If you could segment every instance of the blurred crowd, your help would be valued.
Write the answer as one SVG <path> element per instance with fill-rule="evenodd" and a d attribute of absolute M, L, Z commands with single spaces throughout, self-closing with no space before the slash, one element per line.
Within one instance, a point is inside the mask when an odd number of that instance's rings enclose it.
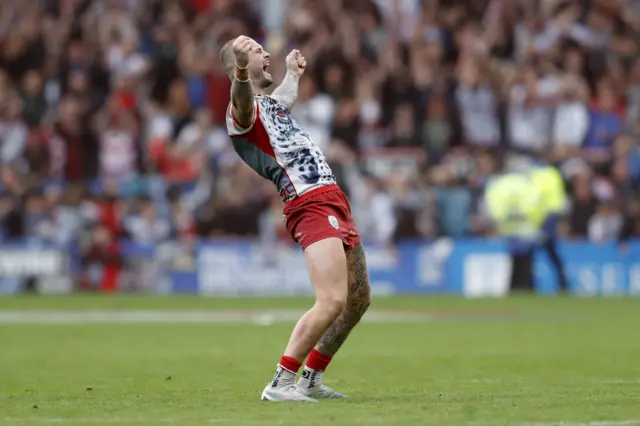
<path fill-rule="evenodd" d="M 640 236 L 640 0 L 23 0 L 0 2 L 0 230 L 2 239 L 28 238 L 39 241 L 83 242 L 89 257 L 93 246 L 108 247 L 121 238 L 153 244 L 171 239 L 189 242 L 199 237 L 256 237 L 269 241 L 290 241 L 280 220 L 281 203 L 274 188 L 238 160 L 223 127 L 231 83 L 218 64 L 220 46 L 239 34 L 251 35 L 272 53 L 271 68 L 277 82 L 284 73 L 284 57 L 293 47 L 301 50 L 309 63 L 293 114 L 325 153 L 350 201 L 363 239 L 388 245 L 402 238 L 485 235 L 492 231 L 480 213 L 478 200 L 487 177 L 500 172 L 506 155 L 517 152 L 560 167 L 572 201 L 566 219 L 559 224 L 561 236 L 599 241 Z"/>

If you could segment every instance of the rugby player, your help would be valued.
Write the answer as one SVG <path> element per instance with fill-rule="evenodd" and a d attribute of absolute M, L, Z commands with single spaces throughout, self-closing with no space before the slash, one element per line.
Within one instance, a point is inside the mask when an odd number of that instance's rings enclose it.
<path fill-rule="evenodd" d="M 323 372 L 370 305 L 370 288 L 365 256 L 358 232 L 352 219 L 350 207 L 321 151 L 292 117 L 291 110 L 297 98 L 299 80 L 305 71 L 306 61 L 299 51 L 293 50 L 286 58 L 287 72 L 281 84 L 269 96 L 264 91 L 274 83 L 269 71 L 270 55 L 252 38 L 240 36 L 227 42 L 221 50 L 220 58 L 223 68 L 232 80 L 231 101 L 227 111 L 226 126 L 234 147 L 241 158 L 261 176 L 273 182 L 284 202 L 283 216 L 288 230 L 303 251 L 310 279 L 315 291 L 315 305 L 298 320 L 272 379 L 262 393 L 261 400 L 315 402 L 322 398 L 347 398 L 327 386 L 322 380 Z M 299 381 L 295 383 L 296 375 L 306 358 L 306 363 Z"/>

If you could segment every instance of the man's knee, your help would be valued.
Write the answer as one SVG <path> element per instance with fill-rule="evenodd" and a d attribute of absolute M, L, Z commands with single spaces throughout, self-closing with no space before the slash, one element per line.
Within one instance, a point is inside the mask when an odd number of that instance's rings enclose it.
<path fill-rule="evenodd" d="M 329 316 L 334 318 L 338 317 L 343 310 L 347 307 L 347 299 L 346 294 L 337 293 L 330 295 L 324 295 L 317 298 L 316 302 L 316 306 L 325 313 Z"/>

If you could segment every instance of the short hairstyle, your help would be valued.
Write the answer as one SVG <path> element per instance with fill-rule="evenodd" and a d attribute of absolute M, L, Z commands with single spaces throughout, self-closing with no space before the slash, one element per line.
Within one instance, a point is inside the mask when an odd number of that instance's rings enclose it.
<path fill-rule="evenodd" d="M 231 79 L 233 73 L 235 61 L 235 56 L 233 52 L 232 46 L 235 39 L 235 37 L 225 43 L 222 48 L 220 52 L 220 62 L 223 69 Z"/>

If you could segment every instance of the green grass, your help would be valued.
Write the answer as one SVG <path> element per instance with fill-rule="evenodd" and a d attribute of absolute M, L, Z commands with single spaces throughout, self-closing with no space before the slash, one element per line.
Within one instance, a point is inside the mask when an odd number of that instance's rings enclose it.
<path fill-rule="evenodd" d="M 539 422 L 542 426 L 607 421 L 640 423 L 640 300 L 519 297 L 495 300 L 468 300 L 438 297 L 381 298 L 374 301 L 375 310 L 436 312 L 435 320 L 409 323 L 362 323 L 326 372 L 330 385 L 352 397 L 347 401 L 326 401 L 311 405 L 274 404 L 259 402 L 259 394 L 271 376 L 293 324 L 281 323 L 265 326 L 250 324 L 83 324 L 49 325 L 0 323 L 0 424 L 15 425 L 69 424 L 284 425 L 514 425 Z M 38 298 L 25 296 L 0 298 L 0 312 L 63 310 L 218 310 L 301 308 L 310 305 L 306 299 L 211 299 L 191 297 L 87 296 Z"/>

